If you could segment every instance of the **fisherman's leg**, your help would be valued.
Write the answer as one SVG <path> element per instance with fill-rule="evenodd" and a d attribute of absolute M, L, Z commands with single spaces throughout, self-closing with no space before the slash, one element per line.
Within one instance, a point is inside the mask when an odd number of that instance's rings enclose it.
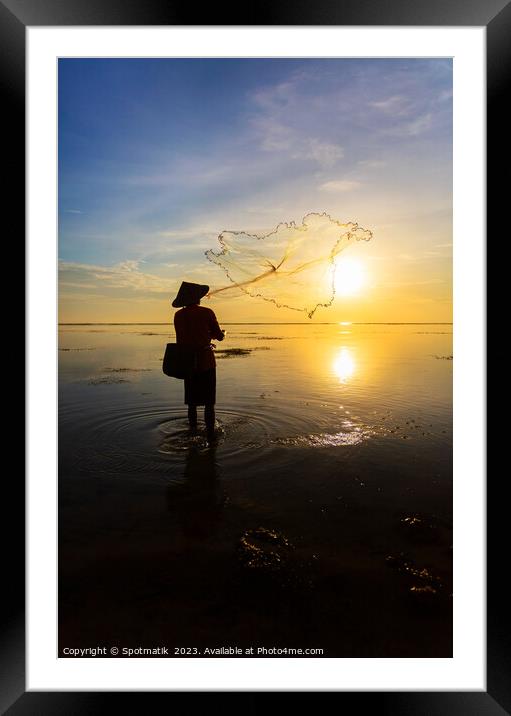
<path fill-rule="evenodd" d="M 188 418 L 190 426 L 190 428 L 195 429 L 197 428 L 197 409 L 196 405 L 192 404 L 188 404 Z"/>
<path fill-rule="evenodd" d="M 206 404 L 204 410 L 204 418 L 206 426 L 208 437 L 214 436 L 215 430 L 215 411 L 214 404 Z"/>

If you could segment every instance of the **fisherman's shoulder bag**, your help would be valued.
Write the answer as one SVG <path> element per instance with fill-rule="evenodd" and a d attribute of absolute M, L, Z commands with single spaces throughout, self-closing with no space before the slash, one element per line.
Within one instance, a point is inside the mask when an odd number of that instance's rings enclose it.
<path fill-rule="evenodd" d="M 175 343 L 168 343 L 164 355 L 162 369 L 165 375 L 180 379 L 191 377 L 197 371 L 198 365 L 198 349 L 194 347 Z"/>

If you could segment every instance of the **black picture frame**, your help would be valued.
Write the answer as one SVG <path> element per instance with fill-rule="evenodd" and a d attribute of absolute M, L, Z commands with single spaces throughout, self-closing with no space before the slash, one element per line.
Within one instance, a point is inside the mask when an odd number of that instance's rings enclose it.
<path fill-rule="evenodd" d="M 506 0 L 353 0 L 317 0 L 313 3 L 263 0 L 230 8 L 212 4 L 199 9 L 188 3 L 159 0 L 0 0 L 0 80 L 4 134 L 4 171 L 9 177 L 4 192 L 5 206 L 16 220 L 12 224 L 12 235 L 19 249 L 19 261 L 24 263 L 25 168 L 25 30 L 31 26 L 170 25 L 236 25 L 485 26 L 487 35 L 487 198 L 488 236 L 492 225 L 506 228 L 504 191 L 510 186 L 497 170 L 497 165 L 509 167 L 508 114 L 506 110 L 505 81 L 509 72 L 511 49 L 511 4 Z M 177 693 L 25 692 L 25 508 L 24 479 L 20 471 L 5 472 L 3 522 L 6 532 L 3 543 L 4 606 L 1 613 L 0 710 L 13 716 L 28 714 L 103 714 L 114 708 L 150 711 L 154 700 L 163 698 L 172 701 Z M 368 708 L 386 714 L 455 714 L 489 716 L 511 712 L 511 658 L 508 595 L 505 585 L 507 505 L 504 495 L 506 469 L 487 485 L 487 691 L 409 692 L 336 692 L 337 707 L 352 709 Z M 251 712 L 260 707 L 264 693 L 236 694 L 234 705 Z M 500 277 L 491 282 L 493 302 L 487 304 L 496 310 L 505 282 Z M 504 422 L 492 429 L 491 436 L 494 445 L 505 444 Z M 210 708 L 209 694 L 194 694 L 199 707 Z M 16 404 L 24 405 L 17 390 Z M 17 345 L 24 344 L 23 333 Z"/>

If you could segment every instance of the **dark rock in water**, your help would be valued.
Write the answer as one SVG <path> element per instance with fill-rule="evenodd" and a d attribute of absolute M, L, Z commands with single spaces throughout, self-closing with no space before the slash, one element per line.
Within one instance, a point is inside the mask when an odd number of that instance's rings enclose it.
<path fill-rule="evenodd" d="M 413 585 L 408 591 L 409 597 L 413 599 L 414 603 L 422 607 L 426 607 L 435 606 L 439 601 L 440 591 L 431 585 L 423 585 L 419 584 L 417 585 Z"/>
<path fill-rule="evenodd" d="M 419 593 L 443 592 L 444 586 L 440 578 L 432 573 L 431 568 L 427 566 L 418 566 L 413 560 L 403 553 L 396 556 L 392 555 L 388 555 L 385 559 L 387 565 L 401 573 L 410 579 L 413 583 L 412 587 L 417 591 L 420 587 L 423 591 Z M 429 589 L 425 590 L 426 586 Z"/>
<path fill-rule="evenodd" d="M 260 527 L 244 531 L 238 542 L 236 551 L 239 570 L 238 575 L 238 587 L 241 591 L 240 598 L 256 607 L 264 610 L 277 609 L 285 605 L 289 608 L 303 608 L 302 601 L 314 586 L 310 564 L 306 559 L 298 559 L 294 546 L 286 536 L 276 530 Z M 289 598 L 292 597 L 294 606 L 290 606 Z M 284 595 L 288 597 L 282 602 Z"/>
<path fill-rule="evenodd" d="M 263 527 L 257 527 L 244 531 L 237 541 L 234 555 L 236 559 L 237 567 L 233 572 L 233 578 L 229 587 L 229 599 L 233 611 L 253 633 L 251 640 L 255 641 L 263 628 L 269 639 L 286 644 L 296 639 L 297 624 L 299 624 L 303 643 L 312 638 L 310 631 L 313 624 L 312 611 L 315 605 L 313 571 L 310 563 L 310 557 L 302 556 L 302 548 L 296 548 L 286 536 L 277 530 Z"/>
<path fill-rule="evenodd" d="M 293 549 L 293 546 L 286 537 L 274 530 L 270 530 L 259 526 L 258 528 L 246 530 L 240 539 L 238 545 L 238 556 L 242 566 L 254 570 L 273 571 L 280 570 L 287 561 L 289 555 L 289 551 Z"/>
<path fill-rule="evenodd" d="M 409 591 L 414 594 L 437 594 L 438 590 L 433 587 L 429 585 L 425 585 L 421 586 L 417 586 L 412 586 Z"/>
<path fill-rule="evenodd" d="M 419 566 L 410 558 L 402 553 L 396 556 L 390 555 L 386 557 L 386 564 L 395 569 L 403 576 L 407 589 L 406 596 L 411 607 L 424 611 L 437 610 L 443 611 L 452 605 L 452 595 L 448 591 L 441 578 L 435 574 L 429 566 Z"/>
<path fill-rule="evenodd" d="M 449 525 L 435 515 L 417 512 L 408 512 L 406 513 L 400 513 L 398 519 L 399 528 L 405 536 L 415 542 L 431 543 L 439 541 L 442 537 L 445 538 L 445 531 L 450 529 Z"/>

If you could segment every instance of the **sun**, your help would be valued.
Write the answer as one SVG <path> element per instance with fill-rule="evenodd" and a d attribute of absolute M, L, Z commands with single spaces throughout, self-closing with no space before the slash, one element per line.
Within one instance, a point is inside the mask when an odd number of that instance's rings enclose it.
<path fill-rule="evenodd" d="M 336 262 L 335 275 L 335 286 L 336 294 L 343 296 L 352 296 L 357 294 L 366 286 L 367 278 L 365 268 L 361 261 L 355 259 L 342 257 Z"/>

